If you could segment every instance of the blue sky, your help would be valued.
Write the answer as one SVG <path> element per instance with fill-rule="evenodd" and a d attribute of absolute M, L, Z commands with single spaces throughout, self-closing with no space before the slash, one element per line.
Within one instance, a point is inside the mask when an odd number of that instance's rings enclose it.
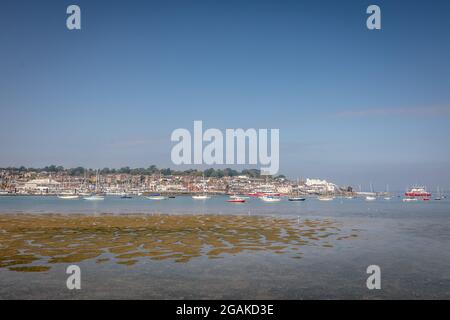
<path fill-rule="evenodd" d="M 450 150 L 448 142 L 450 125 L 450 3 L 446 1 L 263 1 L 98 1 L 40 1 L 6 0 L 0 4 L 0 166 L 44 166 L 49 164 L 96 167 L 145 166 L 152 164 L 170 168 L 171 132 L 177 128 L 192 128 L 193 120 L 202 120 L 206 128 L 280 128 L 280 172 L 292 177 L 321 177 L 343 184 L 361 185 L 367 189 L 371 181 L 377 189 L 384 189 L 386 184 L 400 190 L 413 183 L 450 188 Z M 366 27 L 366 7 L 377 3 L 382 9 L 382 31 L 369 31 Z M 66 30 L 66 7 L 77 3 L 82 9 L 82 31 Z"/>

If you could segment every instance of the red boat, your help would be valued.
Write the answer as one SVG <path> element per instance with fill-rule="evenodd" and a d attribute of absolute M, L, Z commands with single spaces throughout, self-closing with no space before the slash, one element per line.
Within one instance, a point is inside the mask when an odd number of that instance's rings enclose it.
<path fill-rule="evenodd" d="M 410 197 L 427 197 L 427 198 L 431 196 L 431 193 L 427 192 L 424 187 L 414 187 L 405 193 L 405 196 Z"/>
<path fill-rule="evenodd" d="M 230 199 L 228 200 L 227 201 L 227 202 L 234 203 L 244 203 L 247 201 L 244 199 Z"/>

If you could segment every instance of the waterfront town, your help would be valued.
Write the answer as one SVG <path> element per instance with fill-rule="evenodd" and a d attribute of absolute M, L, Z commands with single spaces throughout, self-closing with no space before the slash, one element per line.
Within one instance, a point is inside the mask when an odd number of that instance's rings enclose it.
<path fill-rule="evenodd" d="M 64 193 L 86 193 L 99 192 L 109 195 L 118 195 L 126 193 L 132 195 L 144 195 L 148 193 L 155 193 L 179 195 L 184 194 L 206 193 L 211 194 L 238 194 L 277 193 L 287 195 L 297 194 L 308 195 L 335 194 L 348 194 L 353 192 L 351 187 L 340 187 L 333 183 L 318 179 L 303 178 L 292 181 L 283 176 L 261 176 L 259 170 L 254 169 L 238 171 L 230 169 L 208 169 L 204 171 L 191 170 L 181 171 L 173 171 L 169 169 L 158 169 L 155 165 L 148 168 L 131 169 L 127 167 L 119 169 L 110 169 L 106 168 L 101 170 L 87 169 L 81 167 L 70 169 L 54 166 L 50 166 L 41 169 L 25 168 L 0 168 L 0 195 L 56 195 Z"/>

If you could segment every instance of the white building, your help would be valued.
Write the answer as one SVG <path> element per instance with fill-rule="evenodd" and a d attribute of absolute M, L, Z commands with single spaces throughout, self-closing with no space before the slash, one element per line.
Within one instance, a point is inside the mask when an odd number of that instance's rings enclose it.
<path fill-rule="evenodd" d="M 48 192 L 54 190 L 56 190 L 60 184 L 60 183 L 54 180 L 47 178 L 43 179 L 35 179 L 25 182 L 24 186 L 24 190 L 29 191 Z"/>
<path fill-rule="evenodd" d="M 335 192 L 337 190 L 337 186 L 335 184 L 328 182 L 325 180 L 315 179 L 311 179 L 307 178 L 305 182 L 305 186 L 306 192 L 311 193 Z"/>

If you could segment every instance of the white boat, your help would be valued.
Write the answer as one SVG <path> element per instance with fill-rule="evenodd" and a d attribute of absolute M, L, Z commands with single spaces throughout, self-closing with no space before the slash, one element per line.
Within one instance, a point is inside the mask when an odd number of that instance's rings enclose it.
<path fill-rule="evenodd" d="M 324 194 L 318 196 L 317 199 L 320 201 L 333 201 L 335 197 L 334 196 L 329 190 L 328 187 L 327 187 Z"/>
<path fill-rule="evenodd" d="M 384 200 L 391 200 L 391 196 L 389 190 L 389 185 L 387 185 L 386 188 L 386 197 L 385 195 Z"/>
<path fill-rule="evenodd" d="M 96 174 L 95 193 L 93 194 L 91 194 L 82 198 L 85 200 L 92 201 L 101 201 L 105 199 L 104 195 L 103 195 L 99 192 L 100 176 L 100 174 L 98 168 Z"/>
<path fill-rule="evenodd" d="M 192 196 L 192 199 L 197 200 L 205 200 L 210 199 L 210 196 L 208 196 L 207 191 L 207 186 L 205 182 L 204 175 L 203 173 L 202 184 L 203 182 L 203 194 L 196 195 Z"/>
<path fill-rule="evenodd" d="M 330 201 L 334 200 L 334 197 L 332 196 L 325 195 L 323 196 L 318 196 L 317 200 L 318 199 L 320 201 Z"/>
<path fill-rule="evenodd" d="M 167 199 L 167 197 L 160 195 L 152 195 L 144 197 L 149 200 L 163 200 Z"/>
<path fill-rule="evenodd" d="M 440 191 L 439 187 L 437 187 L 437 196 L 433 199 L 438 201 L 442 200 L 443 196 L 442 198 L 442 193 Z"/>
<path fill-rule="evenodd" d="M 61 194 L 57 196 L 60 199 L 68 200 L 77 199 L 79 198 L 79 195 L 75 194 Z"/>
<path fill-rule="evenodd" d="M 409 202 L 418 201 L 418 199 L 416 198 L 403 198 L 403 202 Z"/>
<path fill-rule="evenodd" d="M 261 200 L 265 202 L 280 202 L 281 200 L 281 198 L 280 197 L 268 196 L 263 196 L 259 198 L 261 199 Z"/>
<path fill-rule="evenodd" d="M 371 190 L 369 194 L 368 192 L 365 198 L 366 201 L 374 201 L 378 198 L 376 198 L 376 193 L 374 192 L 373 185 L 374 184 L 370 183 L 370 190 Z"/>
<path fill-rule="evenodd" d="M 90 195 L 92 196 L 83 197 L 84 200 L 93 201 L 100 201 L 105 199 L 105 197 L 101 195 Z"/>
<path fill-rule="evenodd" d="M 8 191 L 0 191 L 0 195 L 8 195 Z"/>
<path fill-rule="evenodd" d="M 231 194 L 230 199 L 249 199 L 249 198 L 248 196 L 236 195 L 232 195 Z"/>
<path fill-rule="evenodd" d="M 205 194 L 201 195 L 196 195 L 192 196 L 192 199 L 197 200 L 205 200 L 210 199 L 210 196 L 209 196 Z"/>

